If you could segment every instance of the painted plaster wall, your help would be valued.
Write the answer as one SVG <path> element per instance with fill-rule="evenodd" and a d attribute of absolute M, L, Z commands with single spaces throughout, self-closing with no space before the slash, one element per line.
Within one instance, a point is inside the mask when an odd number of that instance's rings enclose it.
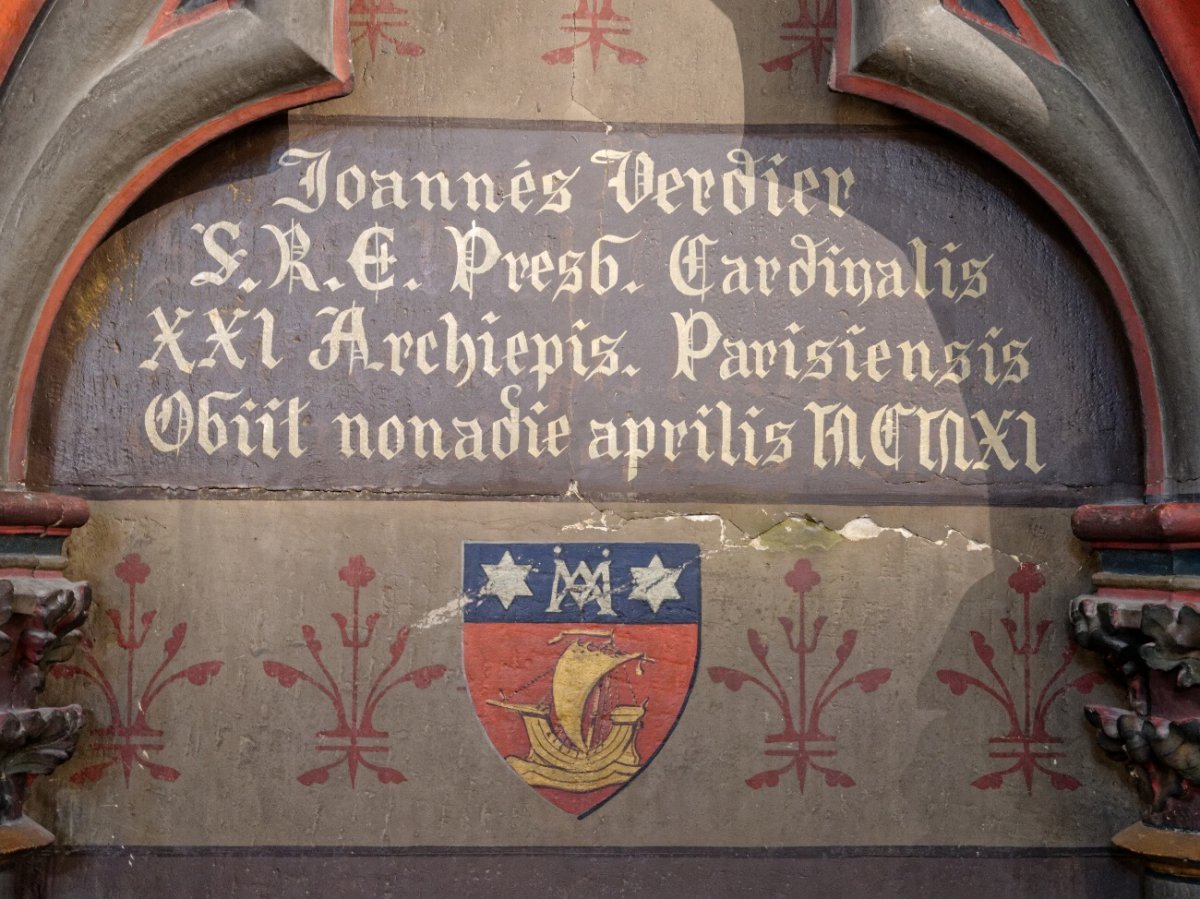
<path fill-rule="evenodd" d="M 602 846 L 978 845 L 983 846 L 1099 846 L 1134 810 L 1113 768 L 1103 763 L 1080 722 L 1083 701 L 1107 693 L 1083 652 L 1060 672 L 1068 642 L 1059 599 L 1086 589 L 1090 563 L 1068 534 L 1068 512 L 1061 510 L 901 507 L 620 506 L 598 509 L 585 503 L 236 501 L 98 502 L 92 521 L 73 542 L 71 575 L 90 577 L 98 598 L 92 648 L 74 663 L 111 686 L 123 717 L 130 658 L 137 702 L 171 638 L 184 640 L 158 683 L 178 671 L 191 671 L 142 706 L 154 735 L 133 736 L 127 776 L 119 738 L 92 733 L 62 775 L 43 785 L 41 815 L 67 844 Z M 533 541 L 687 541 L 701 546 L 704 589 L 700 673 L 680 723 L 655 761 L 617 797 L 582 822 L 550 806 L 510 771 L 477 722 L 462 675 L 460 545 L 465 540 L 513 539 Z M 315 749 L 336 720 L 331 702 L 312 682 L 281 676 L 275 662 L 293 666 L 327 684 L 303 634 L 311 627 L 339 691 L 350 696 L 350 659 L 331 613 L 349 613 L 351 591 L 338 572 L 360 554 L 377 575 L 361 592 L 362 611 L 383 614 L 360 671 L 364 689 L 390 659 L 391 639 L 402 626 L 412 628 L 398 673 L 441 664 L 447 672 L 422 690 L 406 684 L 382 703 L 376 719 L 389 734 L 376 761 L 402 772 L 408 780 L 394 785 L 361 768 L 352 788 L 347 763 L 333 765 L 325 782 L 304 785 L 302 776 L 337 757 Z M 799 559 L 807 559 L 822 580 L 808 595 L 808 626 L 825 617 L 822 637 L 807 663 L 810 684 L 825 680 L 849 631 L 856 635 L 838 681 L 882 668 L 888 676 L 866 693 L 856 686 L 835 696 L 821 718 L 837 756 L 816 759 L 848 779 L 786 773 L 776 786 L 749 786 L 747 780 L 788 760 L 764 756 L 765 737 L 782 729 L 779 708 L 751 684 L 731 693 L 717 668 L 731 668 L 768 680 L 747 638 L 752 629 L 770 647 L 766 657 L 795 708 L 798 668 L 778 619 L 796 615 L 797 597 L 784 580 Z M 1002 703 L 969 680 L 1012 698 L 1023 720 L 1024 670 L 1003 621 L 1015 621 L 1017 646 L 1024 642 L 1021 595 L 1008 584 L 1020 561 L 1037 560 L 1046 583 L 1031 595 L 1031 624 L 1030 695 L 1046 702 L 1045 737 L 1027 743 L 1037 769 L 1013 768 L 1025 743 L 1001 743 L 1012 723 Z M 52 696 L 86 703 L 100 721 L 107 717 L 102 689 L 87 676 L 63 669 Z M 143 646 L 131 651 L 116 645 L 113 614 L 127 634 L 132 586 L 138 633 L 153 613 Z"/>
<path fill-rule="evenodd" d="M 1103 760 L 1081 722 L 1084 702 L 1110 691 L 1092 659 L 1070 654 L 1064 600 L 1087 589 L 1091 562 L 1069 533 L 1069 509 L 1036 506 L 740 504 L 669 502 L 595 505 L 571 494 L 541 502 L 284 498 L 194 499 L 143 495 L 93 501 L 93 521 L 71 540 L 71 576 L 90 580 L 97 594 L 90 647 L 51 682 L 50 701 L 82 701 L 96 721 L 74 761 L 41 787 L 35 814 L 68 846 L 823 847 L 866 846 L 1099 847 L 1136 813 L 1119 771 Z M 357 90 L 348 98 L 291 114 L 292 124 L 341 116 L 404 117 L 401 127 L 437 129 L 439 118 L 741 126 L 815 123 L 882 130 L 915 124 L 879 106 L 832 94 L 824 86 L 832 37 L 831 0 L 752 4 L 618 1 L 594 54 L 589 31 L 564 31 L 575 3 L 538 0 L 498 14 L 493 4 L 413 2 L 405 14 L 352 13 Z M 461 546 L 465 540 L 694 542 L 701 547 L 704 579 L 701 651 L 695 688 L 674 733 L 646 771 L 599 811 L 580 822 L 547 804 L 517 778 L 485 738 L 468 697 L 461 658 Z M 363 650 L 362 684 L 383 672 L 398 629 L 412 627 L 397 672 L 445 667 L 422 688 L 405 683 L 380 704 L 382 761 L 405 780 L 334 764 L 317 746 L 334 722 L 328 689 L 349 690 L 354 675 L 333 614 L 346 612 L 352 589 L 338 573 L 358 555 L 376 574 L 360 593 L 363 608 L 381 613 L 375 640 Z M 837 694 L 822 716 L 835 755 L 821 760 L 834 774 L 763 776 L 788 760 L 763 755 L 781 720 L 771 698 L 730 671 L 768 678 L 757 648 L 793 707 L 798 698 L 799 656 L 790 650 L 779 618 L 796 615 L 797 597 L 784 578 L 803 559 L 822 579 L 807 595 L 807 624 L 826 618 L 805 673 L 819 683 L 844 657 L 844 677 L 879 672 Z M 90 282 L 82 284 L 64 315 L 92 315 L 86 304 Z M 103 729 L 135 724 L 140 695 L 145 727 L 129 738 Z M 321 679 L 319 687 L 281 665 Z"/>

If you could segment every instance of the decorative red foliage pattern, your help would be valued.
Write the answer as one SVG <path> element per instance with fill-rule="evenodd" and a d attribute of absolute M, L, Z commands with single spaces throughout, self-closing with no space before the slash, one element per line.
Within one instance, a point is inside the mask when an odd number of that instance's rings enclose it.
<path fill-rule="evenodd" d="M 797 60 L 807 57 L 811 65 L 814 80 L 820 82 L 824 61 L 830 54 L 836 38 L 835 0 L 796 0 L 797 12 L 795 19 L 782 23 L 780 40 L 796 46 L 794 50 L 762 63 L 761 67 L 768 72 L 791 71 Z"/>
<path fill-rule="evenodd" d="M 865 693 L 872 693 L 890 680 L 892 669 L 877 668 L 844 678 L 839 678 L 857 643 L 858 631 L 845 630 L 834 653 L 835 663 L 810 698 L 810 657 L 816 652 L 820 637 L 828 621 L 827 616 L 819 616 L 813 621 L 810 638 L 807 620 L 807 594 L 822 581 L 807 559 L 800 559 L 783 579 L 798 597 L 797 618 L 782 616 L 778 620 L 786 638 L 788 650 L 797 657 L 797 697 L 794 705 L 787 689 L 768 660 L 770 646 L 756 629 L 747 630 L 747 638 L 751 653 L 765 673 L 767 680 L 737 669 L 715 666 L 708 669 L 710 679 L 735 693 L 748 684 L 766 693 L 779 709 L 781 728 L 779 732 L 766 735 L 764 756 L 789 760 L 784 765 L 759 772 L 745 781 L 753 789 L 776 786 L 788 771 L 794 772 L 800 791 L 804 791 L 809 770 L 821 775 L 828 786 L 846 788 L 856 786 L 850 775 L 831 766 L 828 762 L 838 754 L 833 744 L 837 738 L 826 732 L 821 723 L 821 716 L 840 693 L 853 687 Z"/>
<path fill-rule="evenodd" d="M 989 757 L 1011 764 L 977 778 L 971 785 L 980 790 L 999 789 L 1010 775 L 1021 774 L 1027 793 L 1032 794 L 1037 773 L 1045 775 L 1054 789 L 1072 791 L 1082 785 L 1074 776 L 1045 766 L 1054 764 L 1067 753 L 1053 748 L 1064 741 L 1047 731 L 1047 715 L 1054 704 L 1070 691 L 1087 694 L 1107 679 L 1101 672 L 1091 672 L 1064 683 L 1064 679 L 1076 653 L 1077 645 L 1069 640 L 1060 655 L 1058 668 L 1039 687 L 1035 687 L 1034 661 L 1040 654 L 1053 622 L 1047 619 L 1032 623 L 1031 597 L 1045 586 L 1045 580 L 1035 564 L 1023 563 L 1008 579 L 1008 586 L 1022 597 L 1022 624 L 1008 617 L 1000 619 L 1008 637 L 1011 655 L 1021 660 L 1021 682 L 1011 686 L 997 668 L 995 650 L 981 631 L 970 631 L 973 651 L 987 673 L 985 678 L 950 669 L 939 670 L 936 677 L 958 697 L 973 689 L 993 699 L 1003 710 L 1009 728 L 1004 734 L 991 737 Z"/>
<path fill-rule="evenodd" d="M 99 781 L 111 766 L 120 762 L 127 787 L 134 767 L 141 767 L 158 780 L 173 782 L 181 776 L 180 770 L 150 760 L 149 755 L 163 750 L 168 742 L 164 730 L 152 727 L 148 720 L 149 709 L 169 685 L 185 680 L 194 686 L 204 686 L 221 671 L 223 662 L 214 660 L 199 662 L 167 675 L 167 670 L 183 648 L 188 628 L 186 621 L 176 624 L 163 644 L 163 657 L 149 678 L 138 688 L 137 659 L 147 640 L 158 613 L 154 608 L 138 613 L 137 588 L 147 582 L 153 570 L 136 554 L 127 554 L 113 571 L 129 588 L 126 614 L 112 607 L 104 610 L 115 631 L 116 644 L 125 654 L 124 669 L 110 674 L 99 661 L 92 638 L 83 636 L 79 649 L 83 664 L 59 664 L 50 669 L 55 677 L 66 679 L 78 677 L 90 682 L 100 690 L 107 708 L 108 725 L 94 733 L 90 749 L 108 757 L 77 771 L 69 779 L 77 784 Z"/>
<path fill-rule="evenodd" d="M 289 689 L 301 683 L 311 686 L 329 701 L 336 720 L 334 727 L 316 732 L 316 751 L 338 753 L 333 761 L 310 770 L 296 777 L 300 783 L 309 786 L 327 783 L 332 770 L 343 764 L 347 766 L 351 788 L 355 787 L 360 766 L 370 770 L 381 784 L 397 784 L 405 781 L 405 775 L 396 769 L 371 761 L 367 755 L 388 752 L 389 733 L 376 727 L 374 717 L 380 703 L 394 688 L 409 682 L 418 689 L 427 688 L 446 673 L 445 665 L 430 665 L 396 676 L 395 671 L 406 649 L 411 629 L 402 626 L 391 640 L 387 665 L 368 683 L 363 682 L 361 653 L 370 647 L 382 614 L 372 611 L 363 619 L 360 614 L 360 591 L 371 583 L 377 575 L 362 555 L 352 557 L 339 572 L 339 578 L 352 590 L 352 610 L 349 618 L 339 612 L 330 613 L 340 632 L 341 646 L 350 652 L 350 681 L 345 685 L 333 676 L 324 656 L 325 649 L 314 626 L 303 624 L 301 630 L 305 645 L 316 666 L 316 675 L 273 659 L 263 662 L 264 673 Z"/>
<path fill-rule="evenodd" d="M 410 23 L 404 18 L 408 10 L 395 5 L 393 0 L 352 0 L 349 9 L 349 16 L 352 40 L 356 43 L 366 40 L 373 61 L 381 45 L 390 46 L 395 54 L 407 57 L 420 57 L 426 50 L 419 44 L 396 37 L 393 32 L 409 27 Z"/>
<path fill-rule="evenodd" d="M 542 59 L 548 64 L 563 64 L 573 62 L 578 51 L 586 47 L 591 55 L 593 71 L 597 69 L 603 52 L 607 50 L 615 55 L 618 63 L 625 65 L 640 65 L 646 62 L 646 57 L 638 51 L 617 44 L 610 38 L 628 36 L 632 29 L 628 26 L 629 17 L 617 13 L 613 7 L 614 0 L 579 0 L 577 7 L 573 12 L 564 14 L 562 18 L 570 21 L 560 29 L 573 36 L 572 41 L 582 35 L 582 39 L 543 54 Z"/>

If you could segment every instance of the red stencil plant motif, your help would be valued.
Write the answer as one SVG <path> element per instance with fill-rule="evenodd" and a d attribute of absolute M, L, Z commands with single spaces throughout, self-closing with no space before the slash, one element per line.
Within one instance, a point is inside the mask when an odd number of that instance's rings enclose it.
<path fill-rule="evenodd" d="M 583 35 L 578 42 L 557 48 L 542 55 L 542 59 L 549 64 L 562 64 L 574 61 L 576 52 L 586 47 L 590 51 L 594 72 L 598 66 L 603 50 L 615 53 L 618 63 L 640 65 L 646 61 L 646 57 L 636 50 L 614 43 L 609 37 L 616 36 L 621 37 L 630 35 L 629 18 L 614 11 L 613 0 L 580 0 L 574 12 L 564 14 L 562 18 L 571 21 L 560 29 L 576 37 Z"/>
<path fill-rule="evenodd" d="M 182 772 L 172 767 L 150 761 L 149 755 L 165 749 L 165 731 L 150 726 L 147 717 L 151 707 L 168 685 L 185 680 L 195 686 L 203 686 L 219 673 L 223 663 L 213 660 L 196 663 L 166 676 L 167 671 L 184 645 L 188 627 L 186 622 L 177 623 L 163 644 L 163 658 L 139 690 L 137 679 L 137 656 L 145 645 L 157 615 L 155 608 L 138 613 L 137 588 L 148 580 L 152 570 L 137 554 L 128 554 L 114 569 L 116 576 L 128 586 L 128 604 L 125 616 L 115 607 L 104 610 L 115 631 L 116 644 L 125 654 L 124 669 L 108 674 L 97 657 L 92 639 L 84 635 L 79 648 L 83 664 L 57 664 L 51 671 L 58 678 L 82 678 L 92 683 L 100 690 L 107 705 L 109 724 L 93 733 L 90 749 L 106 756 L 105 760 L 85 767 L 71 775 L 70 781 L 77 784 L 98 781 L 111 766 L 120 762 L 127 788 L 135 765 L 144 769 L 154 778 L 170 782 L 177 780 Z"/>
<path fill-rule="evenodd" d="M 769 645 L 754 628 L 747 631 L 749 647 L 771 684 L 740 670 L 722 667 L 709 667 L 708 673 L 713 682 L 723 685 L 735 693 L 748 683 L 765 692 L 779 708 L 781 729 L 765 736 L 765 757 L 789 759 L 785 765 L 764 770 L 747 779 L 746 784 L 753 789 L 776 786 L 784 773 L 794 772 L 800 791 L 804 791 L 809 770 L 821 775 L 828 786 L 848 788 L 856 785 L 850 775 L 825 763 L 838 754 L 833 745 L 837 738 L 827 733 L 821 725 L 821 716 L 839 694 L 854 686 L 866 693 L 874 692 L 891 678 L 891 668 L 877 668 L 838 680 L 856 645 L 858 632 L 852 629 L 845 631 L 835 652 L 835 663 L 810 698 L 810 657 L 816 652 L 820 637 L 828 621 L 827 616 L 819 616 L 813 621 L 810 639 L 807 616 L 807 594 L 822 581 L 807 559 L 799 559 L 785 577 L 785 583 L 798 595 L 798 610 L 796 619 L 785 616 L 778 619 L 787 640 L 787 649 L 797 657 L 796 701 L 794 707 L 788 690 L 768 661 Z"/>
<path fill-rule="evenodd" d="M 1039 686 L 1035 686 L 1034 661 L 1041 652 L 1053 621 L 1044 619 L 1032 624 L 1031 597 L 1045 586 L 1045 580 L 1035 564 L 1023 563 L 1008 579 L 1008 586 L 1022 597 L 1022 625 L 1008 617 L 1001 618 L 1012 656 L 1020 659 L 1021 679 L 1015 686 L 1017 696 L 996 666 L 996 652 L 982 632 L 974 630 L 970 632 L 974 652 L 988 674 L 987 680 L 952 669 L 939 670 L 936 677 L 958 697 L 972 688 L 988 696 L 1002 708 L 1008 723 L 1007 733 L 989 738 L 989 758 L 1012 763 L 973 780 L 972 785 L 979 790 L 999 789 L 1010 775 L 1020 774 L 1030 796 L 1038 773 L 1047 776 L 1053 789 L 1072 791 L 1082 785 L 1074 776 L 1046 767 L 1067 754 L 1050 747 L 1062 744 L 1063 740 L 1047 731 L 1047 716 L 1054 704 L 1070 691 L 1087 694 L 1107 679 L 1103 673 L 1092 672 L 1063 683 L 1078 647 L 1069 639 L 1061 654 L 1057 669 Z"/>
<path fill-rule="evenodd" d="M 807 56 L 811 64 L 814 80 L 820 81 L 822 66 L 826 57 L 830 54 L 836 37 L 836 23 L 835 16 L 836 0 L 796 0 L 797 14 L 795 19 L 781 24 L 780 40 L 795 45 L 795 50 L 760 64 L 762 68 L 769 72 L 792 70 L 797 60 Z"/>
<path fill-rule="evenodd" d="M 351 787 L 355 787 L 360 766 L 373 772 L 381 784 L 397 784 L 406 781 L 405 775 L 398 770 L 369 761 L 368 754 L 388 752 L 389 733 L 375 727 L 374 715 L 385 696 L 400 685 L 410 683 L 423 690 L 447 673 L 445 665 L 430 665 L 396 676 L 394 672 L 404 655 L 410 631 L 409 627 L 401 627 L 390 644 L 388 664 L 367 685 L 362 682 L 361 653 L 371 646 L 382 613 L 372 612 L 363 620 L 360 616 L 360 590 L 370 584 L 376 575 L 359 554 L 339 570 L 339 578 L 352 589 L 351 618 L 335 611 L 331 616 L 339 627 L 342 648 L 350 650 L 350 683 L 342 684 L 332 674 L 323 656 L 324 648 L 313 626 L 302 625 L 303 639 L 320 675 L 314 676 L 298 668 L 273 660 L 264 661 L 264 672 L 288 689 L 302 682 L 314 688 L 330 702 L 337 722 L 335 727 L 317 732 L 316 751 L 339 753 L 333 761 L 300 774 L 296 780 L 307 786 L 326 783 L 333 769 L 343 764 L 347 765 Z"/>
<path fill-rule="evenodd" d="M 391 47 L 397 55 L 409 57 L 420 57 L 426 50 L 419 44 L 396 37 L 391 33 L 409 27 L 410 23 L 404 18 L 408 10 L 397 6 L 390 0 L 352 0 L 349 9 L 349 17 L 352 39 L 355 43 L 366 39 L 373 61 L 376 57 L 381 42 Z"/>

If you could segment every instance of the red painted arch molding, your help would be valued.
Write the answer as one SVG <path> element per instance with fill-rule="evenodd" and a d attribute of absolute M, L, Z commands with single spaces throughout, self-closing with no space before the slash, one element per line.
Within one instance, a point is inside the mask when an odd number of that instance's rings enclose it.
<path fill-rule="evenodd" d="M 0 84 L 2 84 L 28 32 L 40 11 L 47 0 L 7 0 L 0 4 Z"/>
<path fill-rule="evenodd" d="M 52 283 L 22 362 L 15 396 L 9 446 L 8 477 L 11 482 L 24 483 L 33 399 L 42 359 L 53 325 L 69 290 L 86 260 L 133 202 L 176 163 L 202 146 L 245 124 L 285 110 L 347 94 L 353 86 L 349 36 L 349 0 L 338 0 L 334 5 L 331 26 L 333 30 L 335 70 L 333 77 L 324 83 L 285 93 L 235 108 L 181 136 L 131 175 L 83 231 Z M 161 28 L 166 6 L 152 27 L 160 29 L 156 37 L 147 37 L 147 43 L 167 33 L 236 8 L 236 4 L 222 1 L 200 11 L 205 15 L 187 14 L 171 27 Z"/>
<path fill-rule="evenodd" d="M 1114 298 L 1131 353 L 1136 375 L 1144 429 L 1146 494 L 1153 495 L 1163 494 L 1165 478 L 1165 455 L 1161 406 L 1144 325 L 1134 303 L 1130 287 L 1104 239 L 1074 202 L 1039 166 L 1011 144 L 962 113 L 916 92 L 889 82 L 852 72 L 849 67 L 852 56 L 855 15 L 854 0 L 838 0 L 838 30 L 830 81 L 832 89 L 858 95 L 906 110 L 954 132 L 971 142 L 1006 166 L 1030 185 L 1055 211 L 1079 241 L 1094 263 Z"/>
<path fill-rule="evenodd" d="M 1183 0 L 1135 0 L 1137 7 L 1148 27 L 1183 97 L 1194 126 L 1200 125 L 1200 4 Z"/>

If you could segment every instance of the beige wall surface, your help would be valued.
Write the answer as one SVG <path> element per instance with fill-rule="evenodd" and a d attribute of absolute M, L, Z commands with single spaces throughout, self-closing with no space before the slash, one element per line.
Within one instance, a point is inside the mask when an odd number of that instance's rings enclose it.
<path fill-rule="evenodd" d="M 583 0 L 542 0 L 499 6 L 479 0 L 439 3 L 428 0 L 408 0 L 405 13 L 351 11 L 356 88 L 349 97 L 320 105 L 320 112 L 335 115 L 389 115 L 468 118 L 717 124 L 786 123 L 884 124 L 901 120 L 886 107 L 830 92 L 825 86 L 834 37 L 833 0 L 714 0 Z"/>
<path fill-rule="evenodd" d="M 287 498 L 94 500 L 92 521 L 70 539 L 70 577 L 89 580 L 96 592 L 88 645 L 51 675 L 46 701 L 83 703 L 93 722 L 73 760 L 38 786 L 30 811 L 68 845 L 631 846 L 1101 846 L 1136 813 L 1118 768 L 1103 760 L 1083 722 L 1083 704 L 1117 696 L 1093 658 L 1069 647 L 1065 600 L 1088 589 L 1091 557 L 1070 535 L 1069 509 L 983 506 L 593 504 L 575 495 L 544 501 L 317 499 L 298 492 Z M 355 93 L 291 116 L 339 116 L 679 124 L 725 130 L 760 124 L 823 124 L 881 128 L 914 123 L 881 107 L 827 90 L 833 0 L 532 0 L 519 4 L 407 0 L 407 11 L 352 12 Z M 474 710 L 462 662 L 463 547 L 465 541 L 699 544 L 703 577 L 701 638 L 696 681 L 678 725 L 644 773 L 582 821 L 553 807 L 517 777 L 488 740 Z M 359 687 L 409 671 L 423 672 L 389 692 L 378 706 L 369 767 L 352 768 L 328 750 L 339 701 Z M 854 679 L 822 711 L 823 740 L 803 783 L 778 755 L 781 712 L 772 697 L 741 674 L 763 679 L 798 716 L 812 714 L 813 685 Z M 354 591 L 342 573 L 359 555 L 375 574 L 357 593 L 362 615 L 378 614 L 372 640 L 353 651 L 334 616 L 351 616 Z M 821 578 L 806 594 L 807 652 L 790 645 L 781 618 L 798 618 L 798 599 L 785 578 L 804 559 Z M 86 325 L 98 287 L 63 313 Z M 401 653 L 395 636 L 410 627 Z"/>
<path fill-rule="evenodd" d="M 560 502 L 132 501 L 94 503 L 94 519 L 71 540 L 71 575 L 94 584 L 93 645 L 50 679 L 49 700 L 83 702 L 94 721 L 75 759 L 40 787 L 37 814 L 68 844 L 625 845 L 871 845 L 1098 846 L 1135 812 L 1114 766 L 1103 763 L 1081 721 L 1084 702 L 1108 699 L 1092 658 L 1068 649 L 1063 599 L 1086 589 L 1089 559 L 1070 538 L 1067 512 L 1038 509 L 634 506 L 602 508 L 568 498 Z M 489 742 L 476 717 L 464 679 L 461 649 L 462 542 L 472 540 L 543 542 L 692 542 L 700 545 L 703 586 L 699 673 L 677 728 L 642 774 L 591 816 L 578 820 L 544 801 L 515 775 Z M 752 684 L 732 693 L 709 669 L 730 668 L 767 679 L 751 648 L 757 638 L 793 709 L 798 703 L 798 656 L 790 652 L 779 618 L 797 615 L 797 599 L 784 577 L 803 558 L 822 578 L 807 594 L 807 634 L 820 616 L 825 626 L 806 663 L 810 693 L 846 652 L 839 680 L 873 671 L 869 693 L 853 685 L 830 701 L 820 722 L 836 755 L 819 758 L 841 778 L 810 772 L 802 788 L 793 772 L 754 790 L 746 781 L 787 761 L 764 755 L 767 735 L 780 731 L 780 710 Z M 328 768 L 324 783 L 303 776 L 337 757 L 316 747 L 336 724 L 330 690 L 348 695 L 354 673 L 334 615 L 351 613 L 352 591 L 338 573 L 360 554 L 377 576 L 360 590 L 361 614 L 380 613 L 375 635 L 361 653 L 358 677 L 365 686 L 386 666 L 397 630 L 412 628 L 396 673 L 444 665 L 446 674 L 421 689 L 405 683 L 379 703 L 375 724 L 389 735 L 371 761 L 404 773 L 405 782 L 390 782 L 361 767 L 352 786 L 345 762 Z M 1009 580 L 1031 562 L 1045 585 L 1025 567 L 1029 608 Z M 323 673 L 308 644 L 317 640 Z M 129 733 L 105 732 L 114 719 Z M 289 679 L 281 664 L 305 673 Z"/>

